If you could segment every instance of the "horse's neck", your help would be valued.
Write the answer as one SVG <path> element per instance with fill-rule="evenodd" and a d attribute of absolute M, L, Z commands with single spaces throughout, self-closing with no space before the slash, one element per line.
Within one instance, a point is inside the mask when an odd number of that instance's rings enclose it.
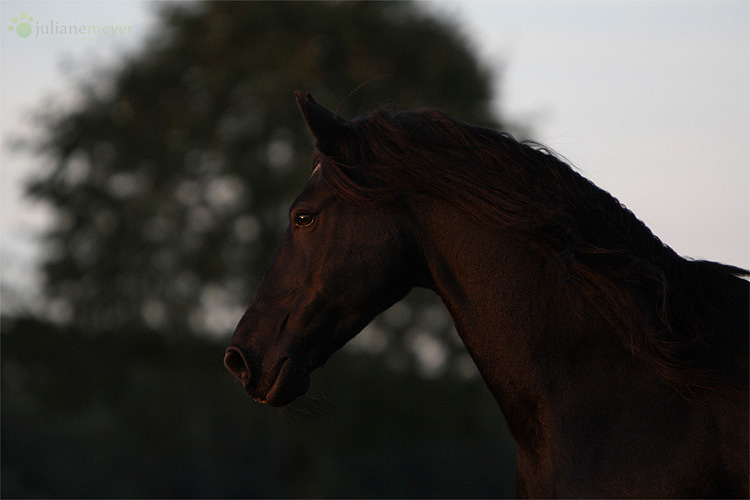
<path fill-rule="evenodd" d="M 433 211 L 439 214 L 439 220 L 426 219 L 424 230 L 431 233 L 431 244 L 424 246 L 426 268 L 432 280 L 431 285 L 440 296 L 452 315 L 458 331 L 505 416 L 511 431 L 522 449 L 539 451 L 556 444 L 550 441 L 550 434 L 559 438 L 593 423 L 588 420 L 604 418 L 594 409 L 586 406 L 604 398 L 610 398 L 613 391 L 622 397 L 637 397 L 638 387 L 652 384 L 651 376 L 632 360 L 632 356 L 603 317 L 591 308 L 584 292 L 552 270 L 554 262 L 517 235 L 490 232 L 455 213 Z"/>
<path fill-rule="evenodd" d="M 734 495 L 747 497 L 747 391 L 740 391 L 737 403 L 718 395 L 709 403 L 685 400 L 652 368 L 637 360 L 623 341 L 628 326 L 617 327 L 624 315 L 612 316 L 612 309 L 641 315 L 639 304 L 627 294 L 617 294 L 617 304 L 600 291 L 616 284 L 597 274 L 596 287 L 591 287 L 592 270 L 575 263 L 573 269 L 509 231 L 483 228 L 449 207 L 427 202 L 427 206 L 412 207 L 424 265 L 417 281 L 434 289 L 448 307 L 462 338 L 501 409 L 518 446 L 518 487 L 521 497 L 684 497 Z M 731 458 L 726 470 L 706 474 L 705 464 L 717 459 L 717 452 Z M 738 484 L 726 486 L 730 474 Z M 736 487 L 739 493 L 726 493 L 728 487 Z"/>

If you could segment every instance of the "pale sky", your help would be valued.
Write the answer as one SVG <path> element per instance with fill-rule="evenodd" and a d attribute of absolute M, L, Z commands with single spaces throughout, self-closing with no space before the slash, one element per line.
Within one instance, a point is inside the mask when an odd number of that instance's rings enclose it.
<path fill-rule="evenodd" d="M 571 161 L 586 176 L 615 196 L 681 255 L 750 266 L 750 2 L 614 1 L 514 1 L 456 1 L 429 3 L 430 7 L 457 21 L 487 63 L 503 69 L 503 79 L 498 82 L 499 109 L 512 118 L 529 119 L 535 139 L 551 147 Z"/>
<path fill-rule="evenodd" d="M 534 139 L 555 149 L 589 178 L 623 202 L 663 240 L 682 255 L 750 267 L 750 2 L 620 1 L 455 1 L 424 2 L 422 7 L 455 23 L 481 57 L 501 78 L 496 81 L 497 107 L 504 118 L 530 124 Z M 151 8 L 147 2 L 31 1 L 0 1 L 0 131 L 2 135 L 0 182 L 0 281 L 5 289 L 20 290 L 30 297 L 39 286 L 34 270 L 40 250 L 38 239 L 49 219 L 44 211 L 23 201 L 22 181 L 39 169 L 38 162 L 9 150 L 7 141 L 32 129 L 28 118 L 51 96 L 71 100 L 72 81 L 99 66 L 116 65 L 128 53 L 138 49 L 157 26 Z M 36 22 L 132 27 L 129 33 L 107 36 L 35 35 Z M 33 17 L 31 34 L 25 39 L 7 28 L 22 24 L 20 13 Z"/>

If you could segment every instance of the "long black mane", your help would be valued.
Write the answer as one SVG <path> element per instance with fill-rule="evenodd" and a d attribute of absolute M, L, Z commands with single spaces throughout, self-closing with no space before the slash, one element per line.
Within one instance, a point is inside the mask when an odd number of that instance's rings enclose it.
<path fill-rule="evenodd" d="M 346 151 L 347 165 L 322 155 L 318 158 L 325 180 L 340 197 L 360 204 L 391 198 L 429 195 L 461 209 L 490 230 L 512 228 L 547 253 L 559 270 L 587 290 L 592 307 L 599 308 L 635 355 L 653 367 L 678 388 L 690 393 L 695 387 L 716 390 L 748 386 L 748 286 L 746 270 L 713 262 L 684 259 L 658 239 L 632 212 L 543 147 L 517 141 L 507 134 L 459 122 L 439 111 L 424 110 L 396 113 L 381 110 L 348 123 L 354 134 L 352 151 Z"/>

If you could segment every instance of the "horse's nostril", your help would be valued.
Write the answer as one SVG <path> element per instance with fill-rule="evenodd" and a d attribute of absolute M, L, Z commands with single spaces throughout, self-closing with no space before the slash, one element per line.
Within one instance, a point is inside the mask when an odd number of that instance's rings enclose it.
<path fill-rule="evenodd" d="M 234 347 L 229 347 L 226 352 L 224 360 L 224 363 L 228 370 L 238 379 L 242 382 L 243 386 L 248 387 L 251 378 L 251 374 L 248 362 L 244 354 L 240 348 Z"/>

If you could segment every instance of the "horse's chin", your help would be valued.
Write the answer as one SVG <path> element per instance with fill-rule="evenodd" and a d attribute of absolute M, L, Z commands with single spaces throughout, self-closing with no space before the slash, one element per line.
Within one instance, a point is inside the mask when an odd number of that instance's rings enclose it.
<path fill-rule="evenodd" d="M 300 365 L 289 358 L 283 364 L 275 381 L 264 398 L 253 397 L 258 401 L 274 407 L 278 407 L 286 405 L 290 403 L 300 396 L 306 393 L 310 385 L 310 370 L 306 367 Z"/>

